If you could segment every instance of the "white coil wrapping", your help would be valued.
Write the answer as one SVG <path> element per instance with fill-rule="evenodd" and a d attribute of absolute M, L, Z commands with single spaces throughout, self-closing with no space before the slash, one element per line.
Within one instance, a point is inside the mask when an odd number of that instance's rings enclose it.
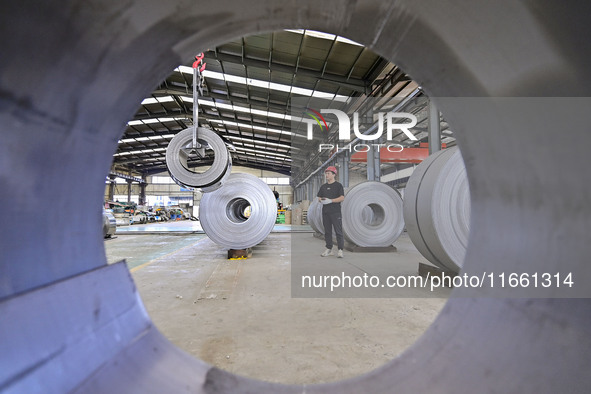
<path fill-rule="evenodd" d="M 463 264 L 469 235 L 470 211 L 470 202 L 469 187 L 465 168 L 461 154 L 457 146 L 433 154 L 421 163 L 415 170 L 409 179 L 405 190 L 404 215 L 408 233 L 413 243 L 424 257 L 432 263 L 444 269 L 459 272 Z"/>
<path fill-rule="evenodd" d="M 403 208 L 403 202 L 398 191 L 387 185 L 379 182 L 369 181 L 358 184 L 351 188 L 346 194 L 342 206 L 343 231 L 346 239 L 350 242 L 362 247 L 390 247 L 398 238 L 404 229 Z"/>
<path fill-rule="evenodd" d="M 308 209 L 307 218 L 308 222 L 314 231 L 321 234 L 324 234 L 324 229 L 322 217 L 322 209 L 323 205 L 315 197 L 311 203 Z"/>
<path fill-rule="evenodd" d="M 223 140 L 213 131 L 209 129 L 200 127 L 198 130 L 198 142 L 212 149 L 214 153 L 214 159 L 210 168 L 202 173 L 192 171 L 187 164 L 188 157 L 187 153 L 192 144 L 193 132 L 192 128 L 184 129 L 173 137 L 167 148 L 166 155 L 166 162 L 171 178 L 178 184 L 183 187 L 200 189 L 204 192 L 210 192 L 219 188 L 231 172 L 231 156 Z"/>
<path fill-rule="evenodd" d="M 264 240 L 272 230 L 277 217 L 277 206 L 275 197 L 267 184 L 255 176 L 248 174 L 231 174 L 220 188 L 212 192 L 203 194 L 200 204 L 199 216 L 202 228 L 211 240 L 222 246 L 232 249 L 245 249 L 258 244 Z M 248 216 L 244 211 L 250 205 L 250 215 Z"/>

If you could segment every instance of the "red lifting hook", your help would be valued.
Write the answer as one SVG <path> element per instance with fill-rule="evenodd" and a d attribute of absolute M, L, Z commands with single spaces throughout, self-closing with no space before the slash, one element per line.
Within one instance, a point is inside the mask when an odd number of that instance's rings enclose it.
<path fill-rule="evenodd" d="M 199 67 L 199 65 L 202 61 L 204 57 L 204 53 L 201 53 L 195 56 L 196 61 L 193 63 L 192 67 L 194 68 L 199 68 L 199 70 L 201 72 L 203 72 L 206 66 L 206 62 L 205 64 L 204 62 L 200 68 Z"/>

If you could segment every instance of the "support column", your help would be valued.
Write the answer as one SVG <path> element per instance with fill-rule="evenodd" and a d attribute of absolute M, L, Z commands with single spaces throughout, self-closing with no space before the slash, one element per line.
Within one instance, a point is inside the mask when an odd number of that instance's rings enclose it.
<path fill-rule="evenodd" d="M 116 185 L 115 180 L 116 176 L 112 175 L 109 175 L 110 183 L 109 182 L 108 199 L 109 201 L 113 201 L 114 200 L 114 196 L 115 186 Z"/>
<path fill-rule="evenodd" d="M 367 179 L 370 181 L 380 181 L 381 176 L 380 165 L 380 151 L 379 146 L 372 145 L 370 149 L 367 153 Z M 379 145 L 379 141 L 375 144 Z"/>
<path fill-rule="evenodd" d="M 127 190 L 127 202 L 130 203 L 131 201 L 131 196 L 132 182 L 131 180 L 127 180 L 128 189 Z"/>
<path fill-rule="evenodd" d="M 139 204 L 140 205 L 145 205 L 146 201 L 146 188 L 147 184 L 146 181 L 146 177 L 144 174 L 142 177 L 143 183 L 140 183 Z"/>
<path fill-rule="evenodd" d="M 323 182 L 320 173 L 319 173 L 314 176 L 314 185 L 311 193 L 311 197 L 310 201 L 311 201 L 316 198 L 319 189 Z"/>
<path fill-rule="evenodd" d="M 382 138 L 378 138 L 378 139 L 374 141 L 368 142 L 370 148 L 367 152 L 367 179 L 370 181 L 380 181 L 380 152 L 379 145 L 382 141 Z M 371 109 L 366 113 L 364 122 L 367 126 L 363 128 L 372 127 L 374 124 L 373 109 Z M 374 144 L 378 145 L 377 148 Z"/>
<path fill-rule="evenodd" d="M 429 105 L 429 112 L 428 133 L 429 155 L 430 155 L 441 150 L 441 142 L 440 119 L 439 111 L 438 109 L 432 100 L 430 100 Z"/>
<path fill-rule="evenodd" d="M 349 167 L 350 157 L 351 153 L 349 151 L 345 151 L 339 158 L 338 160 L 340 165 L 339 176 L 339 181 L 343 186 L 345 188 L 349 187 Z"/>

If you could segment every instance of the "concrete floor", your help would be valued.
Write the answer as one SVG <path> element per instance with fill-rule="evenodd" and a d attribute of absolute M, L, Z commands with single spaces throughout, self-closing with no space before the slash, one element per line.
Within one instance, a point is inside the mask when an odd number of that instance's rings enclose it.
<path fill-rule="evenodd" d="M 262 380 L 286 383 L 316 383 L 334 381 L 362 374 L 378 367 L 402 352 L 418 338 L 437 316 L 449 294 L 449 288 L 432 294 L 425 290 L 397 293 L 388 298 L 356 298 L 349 294 L 344 298 L 293 298 L 291 288 L 292 260 L 318 266 L 348 267 L 347 271 L 371 272 L 371 267 L 389 266 L 392 274 L 414 274 L 419 261 L 427 262 L 414 247 L 405 232 L 395 245 L 399 248 L 397 253 L 346 253 L 344 259 L 318 257 L 325 247 L 323 241 L 306 232 L 272 232 L 263 243 L 254 248 L 253 256 L 246 260 L 226 260 L 227 252 L 200 233 L 152 234 L 119 232 L 116 238 L 104 242 L 109 263 L 126 259 L 146 308 L 155 324 L 168 339 L 189 353 L 209 363 L 237 374 Z"/>

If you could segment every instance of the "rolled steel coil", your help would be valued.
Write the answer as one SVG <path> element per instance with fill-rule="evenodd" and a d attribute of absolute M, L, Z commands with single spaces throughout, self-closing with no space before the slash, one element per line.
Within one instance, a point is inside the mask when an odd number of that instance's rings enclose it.
<path fill-rule="evenodd" d="M 200 204 L 199 216 L 202 228 L 211 240 L 220 245 L 232 249 L 245 249 L 258 244 L 266 238 L 273 228 L 277 215 L 276 199 L 267 184 L 255 176 L 248 174 L 231 174 L 220 188 L 212 192 L 203 194 Z M 246 211 L 250 206 L 250 214 Z"/>
<path fill-rule="evenodd" d="M 103 210 L 103 237 L 106 238 L 110 238 L 115 234 L 116 230 L 116 219 L 112 213 L 107 211 Z"/>
<path fill-rule="evenodd" d="M 178 184 L 183 187 L 201 189 L 202 192 L 210 192 L 218 189 L 231 173 L 231 156 L 223 140 L 213 131 L 209 129 L 200 127 L 198 130 L 198 140 L 201 144 L 206 145 L 214 151 L 214 159 L 210 168 L 201 173 L 193 171 L 188 166 L 188 149 L 191 145 L 193 136 L 193 128 L 188 128 L 183 130 L 174 136 L 167 147 L 166 156 L 166 162 L 171 178 Z"/>
<path fill-rule="evenodd" d="M 342 204 L 343 232 L 347 241 L 362 247 L 384 247 L 391 246 L 398 238 L 404 229 L 403 210 L 403 202 L 398 191 L 387 185 L 379 182 L 369 181 L 358 184 L 348 191 Z"/>
<path fill-rule="evenodd" d="M 459 272 L 463 264 L 469 235 L 470 211 L 470 202 L 469 187 L 465 168 L 460 151 L 456 146 L 433 154 L 421 163 L 415 170 L 409 179 L 405 190 L 404 215 L 408 233 L 413 243 L 424 257 L 432 263 L 441 268 L 455 272 Z"/>
<path fill-rule="evenodd" d="M 321 234 L 324 234 L 324 229 L 322 217 L 322 205 L 315 197 L 309 206 L 307 216 L 308 222 L 314 231 Z"/>

